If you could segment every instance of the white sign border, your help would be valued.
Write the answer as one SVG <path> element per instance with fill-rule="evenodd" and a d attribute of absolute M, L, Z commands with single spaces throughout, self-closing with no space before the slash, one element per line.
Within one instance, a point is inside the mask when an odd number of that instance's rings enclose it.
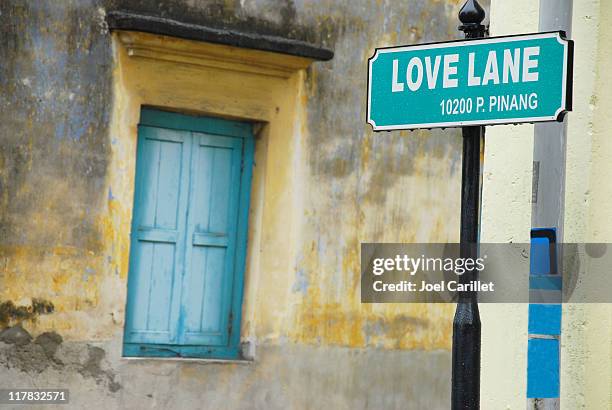
<path fill-rule="evenodd" d="M 564 115 L 572 109 L 571 104 L 567 105 L 568 89 L 570 85 L 569 96 L 571 101 L 571 84 L 568 84 L 568 68 L 573 72 L 573 40 L 566 39 L 563 31 L 550 32 L 530 34 L 519 34 L 515 35 L 451 41 L 445 42 L 421 44 L 408 46 L 386 47 L 376 48 L 373 56 L 368 59 L 368 75 L 366 111 L 366 122 L 371 125 L 374 131 L 384 131 L 441 128 L 452 128 L 466 126 L 477 126 L 511 124 L 562 121 Z M 475 42 L 479 44 L 500 43 L 522 40 L 542 39 L 543 38 L 556 38 L 559 43 L 564 46 L 563 86 L 561 107 L 556 112 L 554 116 L 519 118 L 492 120 L 480 120 L 409 124 L 405 124 L 386 126 L 378 126 L 371 118 L 370 106 L 372 82 L 372 63 L 382 54 L 421 50 L 468 46 Z"/>

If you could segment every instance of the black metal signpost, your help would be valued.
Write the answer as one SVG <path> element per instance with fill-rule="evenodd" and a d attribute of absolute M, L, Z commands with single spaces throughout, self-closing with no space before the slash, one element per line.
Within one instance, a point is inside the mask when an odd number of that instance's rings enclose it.
<path fill-rule="evenodd" d="M 452 410 L 467 409 L 478 409 L 480 400 L 480 365 L 481 343 L 481 325 L 476 292 L 460 292 L 453 323 L 452 362 L 452 382 L 451 405 Z M 480 165 L 481 140 L 484 144 L 484 126 L 466 126 L 462 127 L 463 141 L 460 238 L 461 258 L 477 258 L 477 246 L 479 230 Z M 485 17 L 485 11 L 476 0 L 468 0 L 459 12 L 460 30 L 464 32 L 466 38 L 480 38 L 485 36 L 485 26 L 481 24 Z M 461 280 L 467 283 L 476 279 L 474 270 L 463 275 Z"/>

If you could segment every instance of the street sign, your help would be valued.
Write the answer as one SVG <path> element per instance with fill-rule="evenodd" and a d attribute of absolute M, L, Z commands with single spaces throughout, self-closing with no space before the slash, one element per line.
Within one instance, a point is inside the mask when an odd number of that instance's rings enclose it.
<path fill-rule="evenodd" d="M 376 49 L 375 54 L 369 60 L 368 83 L 367 121 L 375 131 L 426 128 L 452 127 L 550 121 L 561 121 L 565 113 L 571 110 L 572 82 L 573 41 L 565 39 L 563 31 L 535 34 L 499 37 Z"/>

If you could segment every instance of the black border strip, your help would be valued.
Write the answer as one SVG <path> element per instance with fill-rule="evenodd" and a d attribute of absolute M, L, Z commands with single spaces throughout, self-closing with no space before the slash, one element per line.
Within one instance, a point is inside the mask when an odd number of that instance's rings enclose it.
<path fill-rule="evenodd" d="M 566 111 L 572 111 L 573 107 L 573 86 L 574 64 L 574 40 L 568 40 L 568 59 L 566 91 Z"/>
<path fill-rule="evenodd" d="M 116 30 L 137 31 L 169 36 L 192 40 L 208 42 L 238 47 L 279 53 L 307 58 L 320 61 L 327 61 L 333 59 L 334 51 L 302 41 L 274 36 L 243 32 L 232 30 L 220 29 L 199 25 L 186 23 L 166 18 L 136 14 L 123 11 L 111 11 L 107 13 L 106 20 L 110 30 Z"/>
<path fill-rule="evenodd" d="M 549 243 L 549 258 L 550 270 L 549 274 L 554 275 L 558 274 L 557 261 L 556 233 L 556 228 L 532 228 L 530 234 L 530 239 L 537 238 L 544 238 L 548 239 Z"/>

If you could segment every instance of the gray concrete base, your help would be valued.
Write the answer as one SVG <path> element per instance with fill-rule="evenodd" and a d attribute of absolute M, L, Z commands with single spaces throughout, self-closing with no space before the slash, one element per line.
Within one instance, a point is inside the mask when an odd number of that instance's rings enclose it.
<path fill-rule="evenodd" d="M 560 406 L 560 402 L 559 398 L 548 398 L 544 399 L 527 399 L 527 410 L 559 410 Z"/>
<path fill-rule="evenodd" d="M 0 343 L 0 385 L 4 387 L 25 388 L 70 388 L 70 405 L 66 408 L 109 409 L 267 409 L 377 409 L 448 409 L 450 394 L 450 352 L 444 351 L 431 352 L 308 346 L 291 344 L 258 346 L 256 360 L 252 363 L 218 363 L 172 360 L 129 360 L 120 358 L 120 343 L 95 344 L 64 342 L 52 349 L 33 341 L 23 346 Z"/>

